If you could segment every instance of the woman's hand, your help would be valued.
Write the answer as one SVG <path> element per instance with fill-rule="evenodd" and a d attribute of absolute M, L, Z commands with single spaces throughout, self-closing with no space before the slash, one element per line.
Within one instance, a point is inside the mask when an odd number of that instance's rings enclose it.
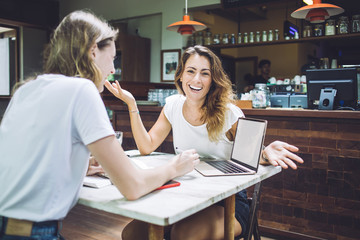
<path fill-rule="evenodd" d="M 182 153 L 173 158 L 173 160 L 175 165 L 176 173 L 176 177 L 181 176 L 193 170 L 194 170 L 194 168 L 200 161 L 199 156 L 195 149 L 191 149 L 189 150 L 183 151 Z"/>
<path fill-rule="evenodd" d="M 292 152 L 297 152 L 299 149 L 296 147 L 287 143 L 279 141 L 275 141 L 270 144 L 263 150 L 263 154 L 264 154 L 269 163 L 275 166 L 280 166 L 285 169 L 287 169 L 289 165 L 292 169 L 297 169 L 297 167 L 296 163 L 302 163 L 304 162 L 302 158 L 301 158 Z"/>
<path fill-rule="evenodd" d="M 89 164 L 88 169 L 86 174 L 87 176 L 92 175 L 96 175 L 94 174 L 101 173 L 101 174 L 105 173 L 103 169 L 99 163 L 95 160 L 95 157 L 91 156 L 89 159 Z"/>
<path fill-rule="evenodd" d="M 122 89 L 118 81 L 116 79 L 114 84 L 113 82 L 112 84 L 107 80 L 106 80 L 104 85 L 113 95 L 123 101 L 128 105 L 135 102 L 135 98 L 134 97 L 129 91 Z"/>

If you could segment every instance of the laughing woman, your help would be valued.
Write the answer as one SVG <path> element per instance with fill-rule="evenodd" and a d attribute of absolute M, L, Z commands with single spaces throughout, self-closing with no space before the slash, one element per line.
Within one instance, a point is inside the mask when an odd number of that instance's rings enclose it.
<path fill-rule="evenodd" d="M 184 149 L 195 148 L 199 155 L 203 157 L 224 158 L 230 158 L 232 143 L 234 139 L 237 119 L 244 116 L 243 112 L 233 104 L 234 96 L 232 90 L 231 82 L 225 73 L 217 56 L 207 48 L 202 46 L 195 46 L 187 49 L 183 54 L 175 75 L 175 85 L 180 94 L 171 96 L 166 99 L 166 103 L 153 127 L 147 132 L 141 120 L 134 97 L 130 92 L 123 90 L 118 82 L 111 84 L 106 81 L 105 86 L 117 97 L 122 100 L 128 105 L 132 130 L 139 151 L 143 154 L 148 154 L 155 150 L 162 143 L 169 133 L 173 130 L 173 143 L 175 148 Z M 224 209 L 221 203 L 212 206 L 171 226 L 168 230 L 172 240 L 181 239 L 224 239 Z M 298 168 L 294 162 L 303 163 L 302 159 L 294 153 L 298 148 L 283 142 L 275 141 L 265 148 L 263 154 L 267 160 L 261 159 L 262 164 L 280 165 L 284 168 Z M 246 189 L 236 194 L 235 227 L 235 234 L 240 237 L 246 230 L 249 212 L 249 207 L 247 202 Z M 123 231 L 123 239 L 147 239 L 147 229 L 145 225 L 137 221 L 133 221 Z"/>

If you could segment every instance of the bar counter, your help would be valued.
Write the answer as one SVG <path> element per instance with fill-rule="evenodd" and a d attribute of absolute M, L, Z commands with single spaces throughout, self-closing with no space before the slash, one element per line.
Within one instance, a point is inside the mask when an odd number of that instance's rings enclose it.
<path fill-rule="evenodd" d="M 359 239 L 360 233 L 359 225 L 360 219 L 360 111 L 352 111 L 287 110 L 283 109 L 243 109 L 244 114 L 248 117 L 264 119 L 268 120 L 268 125 L 265 143 L 268 144 L 275 140 L 281 140 L 297 146 L 299 150 L 298 155 L 304 159 L 305 163 L 299 166 L 297 170 L 288 169 L 269 179 L 263 184 L 259 212 L 259 222 L 261 234 L 269 236 L 280 236 L 286 239 Z M 113 112 L 112 122 L 115 129 L 124 132 L 123 146 L 124 150 L 135 149 L 136 145 L 132 137 L 128 109 L 123 105 L 110 105 Z M 140 115 L 148 131 L 156 120 L 162 108 L 157 106 L 139 106 Z M 170 133 L 165 141 L 156 151 L 173 153 L 172 136 Z M 248 189 L 250 194 L 252 189 Z"/>

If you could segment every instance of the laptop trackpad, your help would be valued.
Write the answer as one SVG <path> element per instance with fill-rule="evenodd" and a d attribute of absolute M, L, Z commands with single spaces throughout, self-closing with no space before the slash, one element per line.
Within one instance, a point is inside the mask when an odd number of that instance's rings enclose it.
<path fill-rule="evenodd" d="M 203 161 L 199 161 L 201 162 L 199 164 L 195 166 L 195 169 L 200 173 L 205 176 L 214 175 L 223 175 L 223 173 L 219 170 L 218 170 L 210 165 Z"/>

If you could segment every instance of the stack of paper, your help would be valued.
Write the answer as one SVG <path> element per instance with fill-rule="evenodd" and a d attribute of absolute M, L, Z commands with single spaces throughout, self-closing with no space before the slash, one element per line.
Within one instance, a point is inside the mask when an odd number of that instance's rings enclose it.
<path fill-rule="evenodd" d="M 101 188 L 112 184 L 110 180 L 111 179 L 109 179 L 105 177 L 94 175 L 90 176 L 85 176 L 83 184 L 85 186 L 96 188 Z"/>

